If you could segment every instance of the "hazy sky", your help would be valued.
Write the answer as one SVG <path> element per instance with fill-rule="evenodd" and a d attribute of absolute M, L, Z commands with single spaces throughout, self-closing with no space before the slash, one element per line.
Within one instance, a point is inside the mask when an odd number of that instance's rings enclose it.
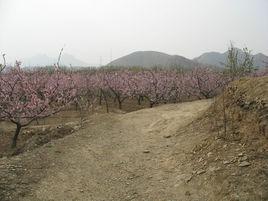
<path fill-rule="evenodd" d="M 181 55 L 190 58 L 195 57 L 206 51 L 226 51 L 230 39 L 239 47 L 247 46 L 256 53 L 262 52 L 268 55 L 268 0 L 0 0 L 0 52 L 6 53 L 9 61 L 32 56 L 36 54 L 46 54 L 55 58 L 61 47 L 66 44 L 64 52 L 72 54 L 88 63 L 99 64 L 101 56 L 103 64 L 110 61 L 111 57 L 114 59 L 132 52 L 142 50 L 152 50 Z"/>

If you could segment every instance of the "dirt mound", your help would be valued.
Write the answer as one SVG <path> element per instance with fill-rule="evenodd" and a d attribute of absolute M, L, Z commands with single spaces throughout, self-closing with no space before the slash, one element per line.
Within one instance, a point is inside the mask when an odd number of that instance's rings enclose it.
<path fill-rule="evenodd" d="M 71 134 L 79 129 L 81 126 L 80 124 L 71 122 L 71 123 L 57 125 L 53 126 L 47 125 L 39 126 L 35 126 L 29 127 L 23 130 L 20 137 L 19 146 L 15 149 L 10 149 L 9 144 L 7 143 L 1 147 L 2 149 L 0 153 L 0 158 L 5 156 L 9 156 L 8 157 L 20 154 L 24 152 L 32 151 L 33 150 L 53 140 L 59 139 Z M 6 136 L 10 136 L 14 133 L 11 132 L 10 133 L 6 133 Z M 2 139 L 2 141 L 4 140 L 8 142 L 9 138 L 10 137 L 6 137 L 6 139 Z"/>
<path fill-rule="evenodd" d="M 244 78 L 240 80 L 233 82 L 224 92 L 221 96 L 217 98 L 215 102 L 210 109 L 209 113 L 213 119 L 214 127 L 218 133 L 220 138 L 221 137 L 232 140 L 236 139 L 251 140 L 257 138 L 265 137 L 268 138 L 268 77 L 263 77 L 259 78 Z"/>
<path fill-rule="evenodd" d="M 195 130 L 198 126 L 199 132 L 209 132 L 210 136 L 194 148 L 192 157 L 191 158 L 194 169 L 201 168 L 206 171 L 205 177 L 198 182 L 204 182 L 204 187 L 213 185 L 216 186 L 214 190 L 216 196 L 218 200 L 257 200 L 261 201 L 268 200 L 268 129 L 268 77 L 260 78 L 244 78 L 234 82 L 229 85 L 221 96 L 217 97 L 203 118 L 195 123 Z M 210 181 L 206 183 L 205 179 Z"/>

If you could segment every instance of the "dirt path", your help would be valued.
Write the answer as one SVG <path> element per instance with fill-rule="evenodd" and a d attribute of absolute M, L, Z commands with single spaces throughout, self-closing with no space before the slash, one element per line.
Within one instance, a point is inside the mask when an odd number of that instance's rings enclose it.
<path fill-rule="evenodd" d="M 124 114 L 95 115 L 93 120 L 83 129 L 71 135 L 59 140 L 53 142 L 48 146 L 42 147 L 42 152 L 51 157 L 57 155 L 56 159 L 46 173 L 47 176 L 38 183 L 33 186 L 31 195 L 20 199 L 24 201 L 53 201 L 125 201 L 129 200 L 144 201 L 166 201 L 193 200 L 196 198 L 202 198 L 202 194 L 207 192 L 199 188 L 198 184 L 185 184 L 191 175 L 187 174 L 192 171 L 190 166 L 185 169 L 186 156 L 193 148 L 197 144 L 202 140 L 204 136 L 198 136 L 191 133 L 179 132 L 190 123 L 209 107 L 211 102 L 206 100 L 187 103 L 160 106 L 155 108 L 142 110 L 130 113 Z M 188 189 L 191 189 L 191 197 L 189 194 Z"/>

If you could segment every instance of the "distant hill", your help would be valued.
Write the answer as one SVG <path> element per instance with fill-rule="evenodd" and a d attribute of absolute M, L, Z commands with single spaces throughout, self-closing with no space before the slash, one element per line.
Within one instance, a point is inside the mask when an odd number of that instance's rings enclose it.
<path fill-rule="evenodd" d="M 161 66 L 166 67 L 173 67 L 173 66 L 186 68 L 190 68 L 194 67 L 198 65 L 196 62 L 181 56 L 175 55 L 169 55 L 164 53 L 152 51 L 138 51 L 133 53 L 115 60 L 108 64 L 108 66 L 121 66 L 130 67 L 134 66 L 147 67 Z"/>
<path fill-rule="evenodd" d="M 182 56 L 176 55 L 170 55 L 165 53 L 153 51 L 138 51 L 117 59 L 106 65 L 109 66 L 120 66 L 131 67 L 135 66 L 140 67 L 152 67 L 156 66 L 165 67 L 173 67 L 192 68 L 198 66 L 207 66 L 224 67 L 225 62 L 226 63 L 228 52 L 221 53 L 217 52 L 209 52 L 202 54 L 202 55 L 191 60 Z M 27 67 L 48 66 L 54 65 L 57 61 L 57 58 L 50 57 L 44 54 L 39 54 L 30 58 L 22 59 L 22 65 Z M 70 54 L 64 53 L 61 58 L 60 63 L 61 66 L 75 67 L 98 66 L 96 65 L 91 65 L 85 62 L 78 59 L 74 56 Z M 254 59 L 254 66 L 262 68 L 268 66 L 268 56 L 261 53 L 253 55 Z M 243 57 L 242 50 L 238 49 L 239 55 L 240 60 Z"/>
<path fill-rule="evenodd" d="M 225 62 L 226 64 L 228 53 L 228 51 L 227 51 L 223 53 L 215 52 L 211 52 L 205 53 L 198 57 L 192 60 L 202 64 L 206 64 L 220 67 L 224 67 Z M 254 55 L 252 55 L 254 60 L 254 66 L 259 68 L 266 67 L 268 62 L 268 56 L 265 55 L 261 53 Z M 238 56 L 241 60 L 243 57 L 243 53 L 241 49 L 237 49 L 238 51 Z"/>
<path fill-rule="evenodd" d="M 39 54 L 30 58 L 24 59 L 22 59 L 22 62 L 23 66 L 33 67 L 36 66 L 49 66 L 53 65 L 57 62 L 57 58 L 50 57 L 44 54 Z M 90 66 L 87 63 L 80 60 L 76 58 L 72 55 L 68 54 L 63 54 L 60 61 L 60 65 L 63 66 L 70 66 L 79 67 Z"/>

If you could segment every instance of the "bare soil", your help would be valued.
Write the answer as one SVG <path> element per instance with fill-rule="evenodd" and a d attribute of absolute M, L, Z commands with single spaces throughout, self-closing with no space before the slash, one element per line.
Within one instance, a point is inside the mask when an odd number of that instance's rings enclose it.
<path fill-rule="evenodd" d="M 227 142 L 212 135 L 209 131 L 209 120 L 203 118 L 204 114 L 211 105 L 212 100 L 205 100 L 176 104 L 170 104 L 128 113 L 93 114 L 82 128 L 63 138 L 49 142 L 37 149 L 9 158 L 4 157 L 0 159 L 0 200 L 7 201 L 124 201 L 132 200 L 141 201 L 184 201 L 247 200 L 268 201 L 267 184 L 268 179 L 267 164 L 267 150 L 262 150 L 261 155 L 257 155 L 255 150 L 251 150 L 249 146 L 238 142 Z"/>
<path fill-rule="evenodd" d="M 74 106 L 69 107 L 64 111 L 50 117 L 33 122 L 30 126 L 23 127 L 18 139 L 17 145 L 17 149 L 11 149 L 11 143 L 14 133 L 16 129 L 15 125 L 9 122 L 0 121 L 0 158 L 4 156 L 10 156 L 19 154 L 25 151 L 35 149 L 41 145 L 45 144 L 54 139 L 57 139 L 73 133 L 86 120 L 93 114 L 100 113 L 107 114 L 105 103 L 103 100 L 101 105 L 97 101 L 92 108 L 81 111 Z M 137 104 L 137 100 L 127 99 L 123 102 L 123 106 L 121 110 L 118 109 L 118 103 L 113 100 L 114 99 L 108 98 L 108 108 L 109 112 L 114 113 L 126 113 L 150 107 L 149 106 L 149 102 L 145 100 L 141 102 L 140 106 Z"/>
<path fill-rule="evenodd" d="M 64 138 L 50 142 L 38 149 L 10 158 L 2 158 L 0 162 L 2 166 L 14 169 L 14 179 L 5 183 L 4 188 L 8 189 L 3 199 L 10 200 L 44 201 L 49 200 L 63 201 L 68 200 L 155 200 L 184 200 L 189 198 L 185 188 L 184 174 L 193 172 L 190 170 L 181 170 L 180 166 L 186 159 L 186 155 L 201 141 L 204 136 L 193 136 L 189 134 L 177 135 L 178 131 L 189 124 L 210 106 L 210 101 L 198 101 L 186 103 L 169 105 L 123 114 L 112 113 L 108 114 L 94 114 L 84 128 Z M 175 156 L 181 155 L 179 160 Z M 197 191 L 195 196 L 200 197 Z"/>

